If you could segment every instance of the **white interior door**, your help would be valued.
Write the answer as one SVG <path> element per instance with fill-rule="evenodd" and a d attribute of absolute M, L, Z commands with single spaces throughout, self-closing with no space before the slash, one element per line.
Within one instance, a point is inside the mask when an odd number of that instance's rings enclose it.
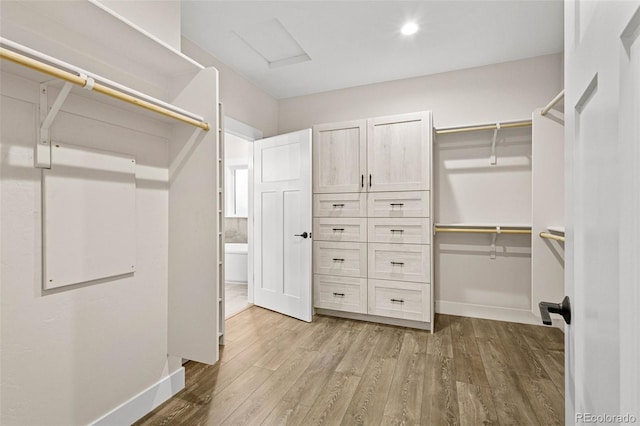
<path fill-rule="evenodd" d="M 640 123 L 640 1 L 568 1 L 565 9 L 566 99 L 565 106 L 566 128 L 566 186 L 567 192 L 566 292 L 572 303 L 572 321 L 566 332 L 566 424 L 609 423 L 617 424 L 640 421 L 640 314 Z"/>
<path fill-rule="evenodd" d="M 311 268 L 312 258 L 311 232 L 312 228 L 311 155 L 311 129 L 296 132 L 255 141 L 254 146 L 254 246 L 255 284 L 254 304 L 309 322 L 312 317 L 312 272 Z"/>

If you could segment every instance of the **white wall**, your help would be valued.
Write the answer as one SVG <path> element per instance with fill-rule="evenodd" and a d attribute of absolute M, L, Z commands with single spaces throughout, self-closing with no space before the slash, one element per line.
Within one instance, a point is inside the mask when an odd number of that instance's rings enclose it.
<path fill-rule="evenodd" d="M 278 102 L 265 92 L 250 82 L 188 39 L 182 37 L 182 52 L 194 59 L 205 66 L 212 66 L 219 70 L 219 87 L 220 99 L 223 105 L 223 114 L 250 126 L 262 131 L 264 138 L 278 134 Z"/>
<path fill-rule="evenodd" d="M 561 90 L 563 56 L 558 54 L 434 75 L 376 84 L 281 100 L 279 112 L 279 132 L 283 133 L 309 127 L 315 124 L 427 110 L 433 111 L 434 125 L 440 127 L 523 119 L 530 119 L 534 109 L 545 105 Z M 489 149 L 492 132 L 478 132 L 464 136 L 437 137 L 434 143 L 434 160 L 435 220 L 446 222 L 486 222 L 531 224 L 531 134 L 529 130 L 502 132 L 498 150 L 498 166 L 489 166 Z M 497 242 L 496 259 L 490 259 L 490 236 L 437 234 L 434 244 L 436 267 L 436 302 L 439 312 L 525 322 L 537 322 L 531 311 L 531 239 L 527 236 L 500 236 Z"/>
<path fill-rule="evenodd" d="M 0 139 L 2 147 L 1 196 L 2 269 L 1 274 L 2 325 L 2 424 L 47 424 L 70 425 L 89 423 L 181 367 L 178 359 L 167 359 L 167 299 L 168 199 L 166 175 L 168 159 L 168 128 L 156 121 L 70 95 L 52 130 L 53 140 L 130 154 L 136 158 L 136 204 L 137 208 L 136 243 L 137 270 L 134 275 L 47 292 L 41 291 L 41 170 L 33 167 L 38 91 L 37 83 L 2 73 L 2 115 Z"/>
<path fill-rule="evenodd" d="M 278 129 L 281 133 L 307 128 L 315 124 L 424 110 L 433 110 L 434 126 L 440 127 L 491 121 L 529 118 L 534 108 L 545 105 L 561 90 L 562 55 L 558 54 L 427 76 L 356 87 L 317 94 L 280 100 L 278 118 Z"/>
<path fill-rule="evenodd" d="M 181 42 L 181 15 L 180 0 L 156 0 L 134 1 L 112 0 L 95 0 L 159 39 L 175 49 L 179 51 Z"/>

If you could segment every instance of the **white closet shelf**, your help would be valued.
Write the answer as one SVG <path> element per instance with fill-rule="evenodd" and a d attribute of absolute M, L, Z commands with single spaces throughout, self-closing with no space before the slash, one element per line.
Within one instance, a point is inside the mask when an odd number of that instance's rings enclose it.
<path fill-rule="evenodd" d="M 563 234 L 564 236 L 565 232 L 565 227 L 563 226 L 548 226 L 547 229 L 549 232 Z"/>
<path fill-rule="evenodd" d="M 144 111 L 157 119 L 161 117 L 162 121 L 173 122 L 177 120 L 205 130 L 209 130 L 209 124 L 203 121 L 202 117 L 153 97 L 141 93 L 122 85 L 89 73 L 85 74 L 82 70 L 29 48 L 0 37 L 0 44 L 7 47 L 0 47 L 1 58 L 1 71 L 18 75 L 23 78 L 40 83 L 47 81 L 47 86 L 54 86 L 50 80 L 52 76 L 61 82 L 73 83 L 72 92 L 82 96 L 94 98 L 100 102 L 138 112 Z"/>
<path fill-rule="evenodd" d="M 204 68 L 203 66 L 174 48 L 125 18 L 113 12 L 97 0 L 89 0 L 80 2 L 25 2 L 21 5 L 13 7 L 23 7 L 30 12 L 43 16 L 78 34 L 95 45 L 97 49 L 107 48 L 121 57 L 160 72 L 168 77 L 172 77 L 190 72 L 196 72 Z"/>
<path fill-rule="evenodd" d="M 502 228 L 519 229 L 531 229 L 531 224 L 511 223 L 512 224 L 500 223 L 436 223 L 435 225 L 436 227 L 467 228 L 494 228 L 498 227 Z"/>

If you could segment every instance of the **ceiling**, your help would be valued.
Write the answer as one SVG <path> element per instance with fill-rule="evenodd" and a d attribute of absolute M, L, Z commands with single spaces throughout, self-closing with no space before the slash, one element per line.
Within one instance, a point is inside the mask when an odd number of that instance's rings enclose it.
<path fill-rule="evenodd" d="M 563 52 L 563 0 L 513 0 L 491 1 L 479 0 L 369 1 L 205 1 L 181 0 L 182 34 L 274 97 L 279 99 L 367 84 L 425 75 Z M 407 21 L 415 21 L 421 29 L 412 36 L 402 36 L 399 29 Z"/>

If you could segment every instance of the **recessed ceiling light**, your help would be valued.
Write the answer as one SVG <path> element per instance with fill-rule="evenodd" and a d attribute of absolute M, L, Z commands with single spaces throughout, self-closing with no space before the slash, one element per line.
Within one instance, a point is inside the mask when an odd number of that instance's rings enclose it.
<path fill-rule="evenodd" d="M 404 35 L 411 35 L 417 32 L 418 30 L 418 26 L 416 23 L 412 22 L 407 22 L 401 29 L 401 33 Z"/>

